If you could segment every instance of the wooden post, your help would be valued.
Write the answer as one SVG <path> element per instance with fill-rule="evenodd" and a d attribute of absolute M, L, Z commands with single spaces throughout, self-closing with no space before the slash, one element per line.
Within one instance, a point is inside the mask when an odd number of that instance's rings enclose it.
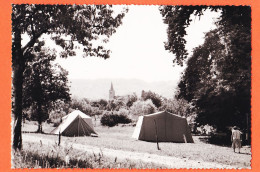
<path fill-rule="evenodd" d="M 187 140 L 185 134 L 183 134 L 183 138 L 185 143 L 187 143 Z"/>
<path fill-rule="evenodd" d="M 59 131 L 58 140 L 58 146 L 60 146 L 61 140 L 61 133 Z"/>
<path fill-rule="evenodd" d="M 157 145 L 157 149 L 160 150 L 159 144 L 158 141 L 157 129 L 156 120 L 154 118 L 155 129 L 156 133 L 155 133 Z"/>

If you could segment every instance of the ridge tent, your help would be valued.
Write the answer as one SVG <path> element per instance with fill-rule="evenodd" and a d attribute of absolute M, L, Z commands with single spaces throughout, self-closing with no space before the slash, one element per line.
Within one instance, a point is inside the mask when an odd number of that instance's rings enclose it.
<path fill-rule="evenodd" d="M 92 134 L 96 134 L 96 132 L 94 130 L 91 117 L 78 110 L 76 110 L 67 115 L 62 118 L 62 123 L 56 128 L 52 131 L 51 130 L 51 134 L 59 134 L 60 131 L 61 135 L 68 136 L 89 136 Z"/>
<path fill-rule="evenodd" d="M 90 127 L 94 129 L 93 127 L 92 118 L 79 110 L 74 110 L 74 111 L 67 115 L 63 117 L 62 116 L 62 121 L 66 120 L 69 115 L 71 116 L 75 116 L 79 115 L 80 117 L 84 119 L 84 120 Z"/>
<path fill-rule="evenodd" d="M 161 111 L 163 112 L 159 112 L 148 115 L 140 116 L 136 125 L 136 127 L 132 136 L 134 138 L 138 140 L 149 141 L 156 141 L 156 134 L 157 132 L 158 141 L 163 142 L 167 142 L 188 143 L 194 143 L 189 126 L 188 125 L 186 118 L 181 117 L 170 113 L 165 111 Z"/>

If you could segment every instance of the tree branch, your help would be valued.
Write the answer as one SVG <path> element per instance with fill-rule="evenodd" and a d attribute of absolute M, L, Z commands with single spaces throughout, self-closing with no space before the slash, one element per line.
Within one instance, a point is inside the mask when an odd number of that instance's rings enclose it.
<path fill-rule="evenodd" d="M 31 40 L 22 48 L 22 53 L 25 54 L 25 53 L 28 48 L 33 46 L 37 40 L 42 34 L 47 32 L 47 30 L 42 31 L 41 33 L 35 34 Z"/>

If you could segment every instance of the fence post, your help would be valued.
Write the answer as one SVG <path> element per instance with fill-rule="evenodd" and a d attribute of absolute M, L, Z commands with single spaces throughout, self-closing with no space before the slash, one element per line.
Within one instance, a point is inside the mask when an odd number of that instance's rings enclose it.
<path fill-rule="evenodd" d="M 60 146 L 61 140 L 61 135 L 59 131 L 58 142 L 58 146 Z"/>

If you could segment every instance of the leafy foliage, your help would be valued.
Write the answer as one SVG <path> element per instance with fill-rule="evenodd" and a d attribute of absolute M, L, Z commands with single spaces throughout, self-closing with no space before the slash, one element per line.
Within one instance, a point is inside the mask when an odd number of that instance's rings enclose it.
<path fill-rule="evenodd" d="M 13 24 L 13 29 L 19 26 L 21 33 L 27 33 L 31 39 L 25 47 L 22 49 L 27 52 L 30 48 L 34 46 L 35 42 L 42 34 L 49 34 L 56 44 L 61 46 L 66 51 L 63 51 L 62 56 L 66 58 L 69 54 L 74 55 L 73 49 L 76 42 L 85 46 L 84 52 L 88 55 L 95 56 L 99 56 L 105 58 L 109 58 L 109 50 L 105 50 L 102 46 L 95 47 L 90 41 L 99 39 L 103 36 L 109 37 L 117 30 L 115 30 L 122 22 L 122 18 L 124 17 L 124 13 L 121 13 L 113 17 L 113 10 L 111 5 L 46 5 L 24 4 L 20 5 L 13 5 L 13 12 L 12 16 Z M 65 38 L 70 38 L 69 41 Z M 17 30 L 13 30 L 14 32 Z"/>
<path fill-rule="evenodd" d="M 69 73 L 60 66 L 56 64 L 50 63 L 56 58 L 55 51 L 45 48 L 41 48 L 38 53 L 35 51 L 31 53 L 34 57 L 31 62 L 27 62 L 26 67 L 24 72 L 23 95 L 23 106 L 24 110 L 31 107 L 36 110 L 31 111 L 30 118 L 33 120 L 37 120 L 39 124 L 38 132 L 42 132 L 41 123 L 49 118 L 49 114 L 54 107 L 56 101 L 60 101 L 69 102 L 70 98 L 68 82 L 67 75 Z"/>
<path fill-rule="evenodd" d="M 128 116 L 121 112 L 122 113 L 118 112 L 115 113 L 108 111 L 106 112 L 105 112 L 101 118 L 101 123 L 102 125 L 112 127 L 120 123 L 123 124 L 127 124 L 131 122 L 132 120 L 128 118 Z"/>
<path fill-rule="evenodd" d="M 124 108 L 120 108 L 122 109 L 118 109 L 120 110 L 116 113 L 119 115 L 121 115 L 126 116 L 130 114 L 130 111 Z"/>
<path fill-rule="evenodd" d="M 144 101 L 148 100 L 149 98 L 153 103 L 158 109 L 162 104 L 162 97 L 159 95 L 153 92 L 149 91 L 147 92 L 143 90 L 141 96 Z"/>
<path fill-rule="evenodd" d="M 185 117 L 190 117 L 195 115 L 194 110 L 194 108 L 187 100 L 183 99 L 179 98 L 181 99 L 166 99 L 164 100 L 162 106 L 157 110 L 162 111 L 167 111 L 174 114 Z"/>
<path fill-rule="evenodd" d="M 126 105 L 129 109 L 133 104 L 133 103 L 137 101 L 138 98 L 136 94 L 135 93 L 131 95 L 128 95 L 128 97 Z"/>
<path fill-rule="evenodd" d="M 183 61 L 186 59 L 188 54 L 186 49 L 185 48 L 186 41 L 184 37 L 187 34 L 185 29 L 188 27 L 191 21 L 190 16 L 193 14 L 200 16 L 202 15 L 204 10 L 205 10 L 209 7 L 205 6 L 161 6 L 159 9 L 162 15 L 164 22 L 164 23 L 168 25 L 167 32 L 168 36 L 168 40 L 165 44 L 165 49 L 172 53 L 176 54 L 176 58 L 172 61 L 182 66 L 183 65 Z"/>
<path fill-rule="evenodd" d="M 143 101 L 137 100 L 139 101 L 134 102 L 130 109 L 131 114 L 133 114 L 135 116 L 140 116 L 150 114 L 156 112 L 157 110 L 156 106 L 154 105 L 150 99 L 149 99 L 145 101 Z"/>
<path fill-rule="evenodd" d="M 62 100 L 58 100 L 52 103 L 53 104 L 49 113 L 49 119 L 47 119 L 47 122 L 50 123 L 50 122 L 54 123 L 54 126 L 58 126 L 62 121 L 62 117 L 67 115 L 70 111 L 70 106 L 71 100 L 70 102 L 60 101 Z"/>
<path fill-rule="evenodd" d="M 91 106 L 89 101 L 86 99 L 81 99 L 73 98 L 70 104 L 70 108 L 71 110 L 69 111 L 78 110 L 79 110 L 86 114 L 90 115 L 92 112 L 92 106 Z"/>
<path fill-rule="evenodd" d="M 221 14 L 219 20 L 216 22 L 217 28 L 208 32 L 205 36 L 205 40 L 204 44 L 194 49 L 192 55 L 187 62 L 187 67 L 178 86 L 179 90 L 178 97 L 183 98 L 194 105 L 198 115 L 197 122 L 204 124 L 209 124 L 214 125 L 219 129 L 224 130 L 227 126 L 236 125 L 243 129 L 250 128 L 250 121 L 247 116 L 250 114 L 251 84 L 251 8 L 247 6 L 216 6 L 212 7 L 198 6 L 189 6 L 177 7 L 165 6 L 160 8 L 164 20 L 168 25 L 168 41 L 165 48 L 176 55 L 176 60 L 177 64 L 182 64 L 187 58 L 184 36 L 186 35 L 185 28 L 188 27 L 191 20 L 189 15 L 194 14 L 199 16 L 203 14 L 204 10 L 209 9 L 216 11 L 218 10 Z"/>
<path fill-rule="evenodd" d="M 105 43 L 109 37 L 115 32 L 117 27 L 122 24 L 122 19 L 124 16 L 126 11 L 115 15 L 113 13 L 112 5 L 47 5 L 25 4 L 13 4 L 12 13 L 12 30 L 13 34 L 12 49 L 12 59 L 13 81 L 13 111 L 15 119 L 13 146 L 16 149 L 21 149 L 22 145 L 21 129 L 23 98 L 23 74 L 27 63 L 33 60 L 32 52 L 39 42 L 39 38 L 44 34 L 49 35 L 56 44 L 62 47 L 61 57 L 66 57 L 75 55 L 74 49 L 77 44 L 82 45 L 86 56 L 94 56 L 101 57 L 105 59 L 109 57 L 110 51 L 105 49 L 102 45 L 94 45 L 92 41 L 103 39 Z M 25 46 L 22 46 L 21 42 L 23 33 L 29 36 L 29 40 Z"/>
<path fill-rule="evenodd" d="M 97 107 L 102 110 L 105 110 L 107 105 L 108 105 L 108 101 L 104 99 L 101 99 L 97 101 L 92 101 L 91 106 L 96 107 Z"/>
<path fill-rule="evenodd" d="M 103 109 L 101 109 L 103 108 L 98 106 L 97 101 L 89 101 L 89 100 L 85 98 L 83 99 L 73 98 L 70 104 L 70 112 L 74 111 L 75 110 L 79 110 L 86 114 L 90 116 L 94 116 L 95 117 L 102 114 Z"/>
<path fill-rule="evenodd" d="M 124 100 L 119 98 L 115 98 L 115 99 L 108 101 L 107 108 L 107 110 L 117 111 L 121 108 L 127 107 L 126 106 L 126 104 Z"/>

